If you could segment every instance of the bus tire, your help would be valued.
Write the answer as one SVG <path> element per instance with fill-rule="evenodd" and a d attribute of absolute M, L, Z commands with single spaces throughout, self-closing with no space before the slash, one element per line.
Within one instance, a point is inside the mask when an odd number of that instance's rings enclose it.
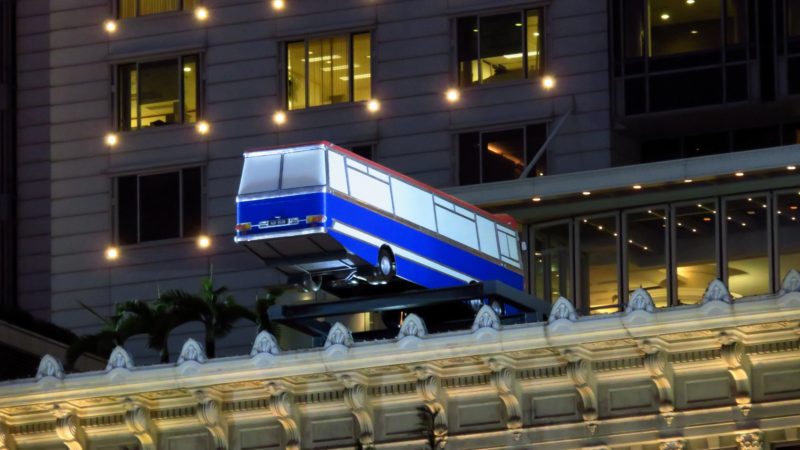
<path fill-rule="evenodd" d="M 376 276 L 379 281 L 388 281 L 396 275 L 396 264 L 394 255 L 390 247 L 385 245 L 380 248 L 378 258 L 376 269 Z"/>

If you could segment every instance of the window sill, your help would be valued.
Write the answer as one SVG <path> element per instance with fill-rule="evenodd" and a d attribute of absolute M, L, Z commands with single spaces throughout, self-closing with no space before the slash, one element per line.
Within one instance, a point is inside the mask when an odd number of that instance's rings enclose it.
<path fill-rule="evenodd" d="M 194 129 L 196 125 L 196 121 L 191 123 L 186 123 L 170 124 L 157 127 L 149 127 L 131 130 L 119 130 L 116 132 L 122 136 L 128 136 L 158 134 L 170 131 L 176 131 L 190 129 Z"/>
<path fill-rule="evenodd" d="M 173 238 L 143 242 L 132 244 L 119 245 L 120 250 L 128 250 L 147 249 L 164 247 L 189 244 L 194 244 L 197 238 L 184 237 L 179 238 Z"/>
<path fill-rule="evenodd" d="M 172 11 L 136 16 L 117 19 L 123 24 L 135 22 L 147 22 L 145 21 L 160 19 L 174 17 L 189 16 L 193 15 L 193 11 L 189 10 L 178 10 Z"/>
<path fill-rule="evenodd" d="M 522 80 L 516 80 L 499 83 L 482 84 L 466 86 L 459 86 L 458 88 L 464 93 L 474 91 L 480 91 L 485 90 L 489 91 L 497 89 L 512 87 L 533 85 L 539 87 L 538 81 L 546 75 L 542 74 L 534 77 L 530 77 Z"/>
<path fill-rule="evenodd" d="M 327 111 L 334 110 L 332 111 L 340 110 L 349 109 L 358 107 L 366 109 L 367 101 L 359 101 L 355 102 L 345 102 L 304 108 L 300 109 L 286 110 L 286 114 L 309 114 L 316 111 Z"/>

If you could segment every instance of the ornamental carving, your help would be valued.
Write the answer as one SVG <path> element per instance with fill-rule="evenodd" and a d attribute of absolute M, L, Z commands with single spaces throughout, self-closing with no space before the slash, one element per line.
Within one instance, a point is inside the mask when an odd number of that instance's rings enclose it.
<path fill-rule="evenodd" d="M 674 394 L 672 378 L 672 372 L 669 363 L 668 355 L 662 351 L 655 351 L 644 356 L 644 363 L 657 390 L 659 398 L 659 410 L 670 423 L 671 419 L 670 413 L 674 412 Z"/>
<path fill-rule="evenodd" d="M 193 361 L 201 364 L 205 363 L 208 359 L 201 344 L 190 337 L 184 344 L 177 362 L 178 366 L 188 361 Z"/>
<path fill-rule="evenodd" d="M 523 425 L 522 418 L 522 410 L 518 386 L 515 371 L 508 367 L 503 366 L 493 360 L 489 362 L 492 369 L 491 381 L 497 392 L 503 405 L 503 411 L 507 429 L 516 433 L 521 431 Z"/>
<path fill-rule="evenodd" d="M 648 291 L 642 288 L 637 288 L 631 295 L 626 306 L 625 312 L 628 313 L 635 311 L 644 311 L 650 313 L 655 312 L 655 305 L 653 300 Z"/>
<path fill-rule="evenodd" d="M 108 371 L 119 368 L 129 370 L 134 368 L 134 363 L 133 359 L 129 353 L 121 346 L 116 346 L 110 355 L 105 370 Z"/>
<path fill-rule="evenodd" d="M 39 380 L 43 378 L 51 377 L 59 379 L 64 379 L 64 368 L 60 361 L 47 353 L 41 360 L 36 375 L 36 379 Z"/>
<path fill-rule="evenodd" d="M 425 412 L 429 415 L 431 424 L 433 438 L 435 442 L 434 450 L 445 448 L 448 440 L 448 424 L 447 415 L 445 407 L 444 393 L 441 387 L 441 381 L 439 377 L 423 367 L 417 367 L 415 370 L 417 377 L 417 391 L 424 402 Z"/>
<path fill-rule="evenodd" d="M 70 450 L 84 450 L 84 436 L 78 422 L 78 418 L 74 411 L 62 408 L 58 405 L 54 405 L 53 413 L 56 417 L 56 423 L 55 430 L 57 435 L 64 445 Z"/>
<path fill-rule="evenodd" d="M 260 354 L 273 355 L 277 355 L 281 352 L 279 346 L 275 337 L 266 330 L 262 330 L 256 337 L 249 356 L 253 357 Z"/>
<path fill-rule="evenodd" d="M 357 382 L 350 375 L 343 375 L 341 379 L 346 388 L 343 394 L 345 403 L 351 410 L 356 426 L 358 442 L 365 448 L 370 448 L 374 443 L 374 430 L 372 412 L 369 407 L 367 392 L 366 386 Z"/>
<path fill-rule="evenodd" d="M 710 282 L 702 298 L 701 303 L 703 304 L 716 301 L 730 304 L 733 301 L 728 289 L 722 281 L 718 279 L 716 279 Z"/>
<path fill-rule="evenodd" d="M 485 328 L 490 328 L 498 331 L 500 327 L 500 319 L 493 309 L 488 305 L 483 305 L 478 312 L 475 318 L 471 329 L 473 332 Z"/>
<path fill-rule="evenodd" d="M 16 448 L 15 443 L 8 426 L 0 421 L 0 450 L 12 450 Z"/>
<path fill-rule="evenodd" d="M 328 335 L 324 344 L 324 348 L 328 348 L 334 345 L 341 345 L 347 347 L 351 347 L 354 343 L 351 331 L 341 323 L 337 322 L 329 331 Z"/>
<path fill-rule="evenodd" d="M 149 409 L 144 406 L 130 399 L 126 399 L 126 404 L 125 423 L 128 429 L 132 432 L 139 442 L 141 450 L 157 450 L 157 440 L 156 433 L 151 421 Z"/>
<path fill-rule="evenodd" d="M 199 421 L 209 432 L 214 442 L 214 448 L 217 450 L 227 450 L 228 446 L 227 425 L 221 413 L 221 408 L 220 401 L 209 396 L 204 391 L 198 391 L 194 393 L 198 401 L 196 412 L 196 416 Z"/>
<path fill-rule="evenodd" d="M 581 398 L 581 411 L 583 419 L 591 425 L 598 419 L 598 407 L 597 396 L 595 391 L 590 363 L 583 359 L 578 359 L 567 364 L 567 373 L 569 377 Z"/>
<path fill-rule="evenodd" d="M 427 335 L 427 329 L 423 320 L 417 315 L 412 313 L 405 317 L 402 325 L 397 335 L 397 339 L 401 339 L 408 336 L 413 336 L 421 338 Z"/>
<path fill-rule="evenodd" d="M 269 396 L 269 409 L 281 425 L 285 434 L 286 450 L 300 450 L 300 440 L 301 436 L 299 427 L 299 423 L 294 406 L 294 400 L 293 396 L 276 383 L 272 382 L 266 385 Z"/>
<path fill-rule="evenodd" d="M 577 314 L 574 306 L 571 301 L 563 297 L 559 297 L 552 307 L 548 320 L 548 324 L 558 320 L 565 319 L 573 322 L 577 320 Z"/>
<path fill-rule="evenodd" d="M 674 440 L 672 441 L 663 442 L 659 444 L 659 450 L 684 450 L 686 445 L 686 440 Z"/>
<path fill-rule="evenodd" d="M 800 292 L 800 272 L 794 269 L 790 269 L 784 278 L 782 283 L 782 287 L 779 292 L 781 295 L 794 292 Z"/>
<path fill-rule="evenodd" d="M 760 431 L 755 431 L 753 432 L 745 433 L 737 436 L 736 441 L 738 444 L 740 450 L 762 450 L 764 447 L 763 433 Z"/>
<path fill-rule="evenodd" d="M 751 391 L 751 383 L 749 373 L 749 362 L 746 357 L 744 344 L 738 341 L 732 341 L 721 346 L 721 357 L 728 367 L 728 371 L 734 383 L 735 397 L 738 406 L 744 415 L 748 414 L 752 406 Z"/>

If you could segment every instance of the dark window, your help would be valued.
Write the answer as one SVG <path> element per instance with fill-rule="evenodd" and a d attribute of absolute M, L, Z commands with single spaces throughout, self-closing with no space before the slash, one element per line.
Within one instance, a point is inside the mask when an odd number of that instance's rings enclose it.
<path fill-rule="evenodd" d="M 199 66 L 197 56 L 183 56 L 185 57 L 152 62 L 127 64 L 119 67 L 118 87 L 118 106 L 119 130 L 129 130 L 183 123 L 194 123 L 198 120 L 199 90 L 198 76 Z"/>
<path fill-rule="evenodd" d="M 373 160 L 373 145 L 358 145 L 349 147 L 349 150 L 358 155 L 367 159 Z"/>
<path fill-rule="evenodd" d="M 542 10 L 536 9 L 528 11 L 486 16 L 473 16 L 460 18 L 457 22 L 457 31 L 459 84 L 463 86 L 518 80 L 539 75 L 542 69 L 543 17 Z"/>
<path fill-rule="evenodd" d="M 202 220 L 202 172 L 200 168 L 191 168 L 178 171 L 147 175 L 133 175 L 116 178 L 116 223 L 117 239 L 120 246 L 144 242 L 200 235 Z"/>
<path fill-rule="evenodd" d="M 788 145 L 800 143 L 800 125 L 794 124 L 787 124 L 782 127 L 776 126 L 757 128 L 729 130 L 699 135 L 695 135 L 646 141 L 641 144 L 641 162 L 652 162 L 691 157 L 712 155 L 734 151 L 741 151 L 774 147 L 781 145 Z"/>
<path fill-rule="evenodd" d="M 365 101 L 371 99 L 371 32 L 312 39 L 287 43 L 286 48 L 286 93 L 287 109 L 293 110 L 338 103 Z"/>
<path fill-rule="evenodd" d="M 620 96 L 620 108 L 627 115 L 686 108 L 736 101 L 748 100 L 748 83 L 747 60 L 755 57 L 755 51 L 747 44 L 752 40 L 749 30 L 751 12 L 747 0 L 617 0 L 614 21 L 622 26 L 614 30 L 615 58 L 614 66 L 620 69 L 617 75 L 625 80 L 621 85 L 625 95 Z"/>
<path fill-rule="evenodd" d="M 459 184 L 464 185 L 518 179 L 540 150 L 546 139 L 547 124 L 538 124 L 519 128 L 493 131 L 464 133 L 458 136 L 459 172 Z M 528 176 L 540 176 L 546 174 L 546 156 L 543 152 Z"/>
<path fill-rule="evenodd" d="M 118 14 L 121 19 L 132 17 L 169 12 L 184 10 L 192 10 L 195 6 L 198 0 L 119 0 L 118 7 Z"/>

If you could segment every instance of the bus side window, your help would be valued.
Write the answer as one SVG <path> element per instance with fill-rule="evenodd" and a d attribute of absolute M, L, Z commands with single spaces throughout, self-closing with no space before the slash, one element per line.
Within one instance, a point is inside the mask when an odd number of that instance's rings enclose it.
<path fill-rule="evenodd" d="M 391 195 L 388 183 L 378 179 L 352 167 L 348 167 L 347 172 L 351 196 L 368 204 L 374 206 L 392 214 L 392 206 Z M 348 165 L 354 165 L 348 159 Z M 356 167 L 361 166 L 367 168 L 359 163 Z"/>
<path fill-rule="evenodd" d="M 467 218 L 452 211 L 446 209 L 437 204 L 436 207 L 436 215 L 439 233 L 455 241 L 475 249 L 479 250 L 477 231 L 475 222 Z"/>
<path fill-rule="evenodd" d="M 399 217 L 426 228 L 430 230 L 436 231 L 436 223 L 434 215 L 433 202 L 432 194 L 399 180 L 392 178 L 391 183 L 395 210 L 395 214 Z"/>
<path fill-rule="evenodd" d="M 286 189 L 326 185 L 326 179 L 324 161 L 324 154 L 322 150 L 312 150 L 308 151 L 293 152 L 285 154 L 282 172 L 282 184 L 281 189 Z"/>
<path fill-rule="evenodd" d="M 328 151 L 329 177 L 329 184 L 331 188 L 348 195 L 347 180 L 345 170 L 345 161 L 343 156 L 332 151 Z"/>

